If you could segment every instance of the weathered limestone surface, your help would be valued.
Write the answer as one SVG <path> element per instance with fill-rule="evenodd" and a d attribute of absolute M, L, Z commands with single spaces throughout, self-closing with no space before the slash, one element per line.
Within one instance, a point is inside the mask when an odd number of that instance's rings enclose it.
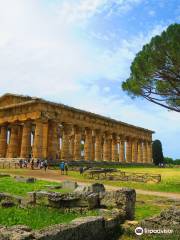
<path fill-rule="evenodd" d="M 60 104 L 49 102 L 39 98 L 9 94 L 5 94 L 0 99 L 0 158 L 28 158 L 31 156 L 36 159 L 40 158 L 52 160 L 61 159 L 66 161 L 73 160 L 99 161 L 137 163 L 152 163 L 152 135 L 153 131 L 131 125 L 92 113 L 73 108 Z"/>
<path fill-rule="evenodd" d="M 135 210 L 136 194 L 135 190 L 133 189 L 121 188 L 123 189 L 121 189 L 114 191 L 106 191 L 101 201 L 102 206 L 103 205 L 116 207 L 121 209 L 125 211 L 126 215 L 126 219 L 132 220 L 133 219 L 134 219 Z"/>

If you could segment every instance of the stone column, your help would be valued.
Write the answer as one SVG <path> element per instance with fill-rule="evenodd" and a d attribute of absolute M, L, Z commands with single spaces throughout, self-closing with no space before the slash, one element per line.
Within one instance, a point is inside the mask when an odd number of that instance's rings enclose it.
<path fill-rule="evenodd" d="M 52 160 L 56 160 L 56 157 L 58 149 L 58 143 L 57 139 L 58 135 L 58 126 L 57 122 L 53 121 L 49 121 L 48 126 L 48 147 L 47 145 L 48 153 L 48 159 Z"/>
<path fill-rule="evenodd" d="M 12 125 L 11 128 L 10 141 L 8 145 L 7 154 L 7 156 L 5 157 L 10 158 L 17 158 L 18 156 L 18 147 L 19 147 L 18 143 L 19 139 L 18 137 L 19 135 L 18 136 L 19 132 L 19 126 L 17 125 Z"/>
<path fill-rule="evenodd" d="M 0 158 L 4 158 L 6 157 L 7 143 L 7 127 L 5 126 L 1 126 L 0 133 Z"/>
<path fill-rule="evenodd" d="M 92 160 L 92 130 L 87 128 L 85 130 L 85 137 L 84 152 L 84 159 L 87 160 Z"/>
<path fill-rule="evenodd" d="M 21 148 L 20 157 L 23 158 L 29 158 L 29 156 L 31 152 L 31 131 L 32 125 L 30 121 L 28 121 L 24 123 L 22 133 L 22 139 Z"/>
<path fill-rule="evenodd" d="M 139 141 L 138 144 L 138 163 L 142 163 L 143 161 L 143 150 L 142 141 Z"/>
<path fill-rule="evenodd" d="M 94 162 L 95 158 L 95 137 L 93 135 L 92 140 L 92 155 L 91 160 L 93 160 Z"/>
<path fill-rule="evenodd" d="M 147 161 L 148 163 L 152 163 L 152 146 L 151 142 L 148 142 L 147 145 Z"/>
<path fill-rule="evenodd" d="M 62 143 L 61 158 L 63 160 L 69 160 L 70 158 L 70 133 L 72 129 L 72 126 L 70 124 L 64 123 L 63 126 L 63 132 Z"/>
<path fill-rule="evenodd" d="M 126 142 L 126 161 L 127 163 L 131 163 L 132 161 L 132 144 L 131 139 L 128 139 Z"/>
<path fill-rule="evenodd" d="M 111 161 L 112 157 L 111 159 L 111 151 L 112 153 L 111 148 L 111 141 L 110 136 L 107 132 L 104 137 L 103 152 L 103 160 L 106 161 Z"/>
<path fill-rule="evenodd" d="M 74 129 L 75 138 L 74 139 L 74 160 L 81 160 L 81 131 L 79 127 L 77 126 L 75 126 Z"/>
<path fill-rule="evenodd" d="M 43 124 L 42 120 L 38 119 L 40 120 L 37 120 L 35 124 L 36 124 L 35 129 L 34 141 L 33 148 L 33 158 L 42 158 L 43 156 Z"/>
<path fill-rule="evenodd" d="M 118 151 L 117 140 L 117 136 L 114 134 L 112 137 L 112 161 L 118 161 Z"/>
<path fill-rule="evenodd" d="M 101 131 L 96 131 L 95 142 L 95 161 L 102 161 L 102 136 L 100 132 Z"/>
<path fill-rule="evenodd" d="M 70 159 L 73 160 L 74 158 L 74 136 L 73 134 L 70 138 Z"/>
<path fill-rule="evenodd" d="M 143 146 L 143 163 L 147 163 L 147 143 L 148 142 L 144 141 Z"/>
<path fill-rule="evenodd" d="M 125 162 L 125 145 L 124 147 L 125 141 L 124 140 L 120 140 L 120 147 L 119 160 L 121 162 Z"/>
<path fill-rule="evenodd" d="M 137 158 L 138 160 L 137 156 L 138 158 L 138 152 L 137 139 L 133 139 L 132 144 L 132 162 L 138 163 L 137 162 Z"/>

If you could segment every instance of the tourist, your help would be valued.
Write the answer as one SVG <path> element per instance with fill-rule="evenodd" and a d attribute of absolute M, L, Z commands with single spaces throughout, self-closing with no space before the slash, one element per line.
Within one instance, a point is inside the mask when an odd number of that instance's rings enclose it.
<path fill-rule="evenodd" d="M 40 159 L 38 159 L 36 163 L 37 167 L 37 169 L 40 165 Z"/>
<path fill-rule="evenodd" d="M 65 165 L 64 162 L 61 162 L 60 165 L 61 175 L 64 174 L 64 169 Z"/>
<path fill-rule="evenodd" d="M 22 168 L 23 162 L 22 158 L 21 160 L 20 158 L 19 163 L 20 168 Z"/>
<path fill-rule="evenodd" d="M 66 162 L 64 166 L 66 175 L 68 175 L 68 164 Z"/>
<path fill-rule="evenodd" d="M 25 161 L 24 159 L 24 167 L 27 168 L 27 164 L 28 164 L 26 159 Z"/>
<path fill-rule="evenodd" d="M 33 171 L 34 167 L 34 159 L 32 159 L 31 162 L 31 168 Z"/>
<path fill-rule="evenodd" d="M 79 169 L 80 175 L 83 175 L 84 169 L 81 165 Z"/>
<path fill-rule="evenodd" d="M 47 160 L 44 160 L 44 165 L 43 163 L 44 167 L 45 173 L 48 166 L 48 164 Z"/>
<path fill-rule="evenodd" d="M 43 160 L 40 160 L 40 164 L 38 165 L 40 165 L 40 169 L 42 169 L 44 167 L 44 163 Z"/>

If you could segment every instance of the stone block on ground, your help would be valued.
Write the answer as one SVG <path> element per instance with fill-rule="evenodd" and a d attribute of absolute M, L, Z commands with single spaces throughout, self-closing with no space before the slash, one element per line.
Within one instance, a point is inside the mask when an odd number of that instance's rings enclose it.
<path fill-rule="evenodd" d="M 32 183 L 36 182 L 36 178 L 28 177 L 28 178 L 20 176 L 15 176 L 14 179 L 18 182 L 31 183 Z"/>
<path fill-rule="evenodd" d="M 94 183 L 89 186 L 89 191 L 95 193 L 104 193 L 105 192 L 105 188 L 103 184 L 99 183 Z"/>
<path fill-rule="evenodd" d="M 0 178 L 6 177 L 10 177 L 10 174 L 0 173 Z"/>
<path fill-rule="evenodd" d="M 99 194 L 97 193 L 92 193 L 87 196 L 88 208 L 90 209 L 94 209 L 100 207 L 100 203 Z"/>
<path fill-rule="evenodd" d="M 67 181 L 63 181 L 62 184 L 62 188 L 71 190 L 75 190 L 78 186 L 77 182 L 66 180 Z"/>
<path fill-rule="evenodd" d="M 103 205 L 117 208 L 121 209 L 126 212 L 126 219 L 133 220 L 134 218 L 135 211 L 136 193 L 134 189 L 125 188 L 121 188 L 115 191 L 108 191 L 106 192 L 101 200 L 101 205 Z"/>
<path fill-rule="evenodd" d="M 5 200 L 1 202 L 1 207 L 6 208 L 14 207 L 15 205 L 16 204 L 12 201 L 5 201 Z"/>

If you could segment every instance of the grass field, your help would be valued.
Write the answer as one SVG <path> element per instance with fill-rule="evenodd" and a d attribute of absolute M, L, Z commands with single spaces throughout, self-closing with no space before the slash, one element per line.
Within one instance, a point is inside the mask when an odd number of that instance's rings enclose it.
<path fill-rule="evenodd" d="M 16 195 L 25 196 L 27 192 L 42 190 L 46 190 L 51 191 L 45 186 L 48 185 L 61 185 L 55 182 L 51 182 L 39 180 L 34 183 L 29 183 L 17 182 L 14 178 L 6 177 L 2 177 L 4 178 L 0 178 L 0 192 L 7 192 Z M 69 190 L 65 189 L 58 189 L 56 190 L 52 190 L 54 191 L 64 193 L 69 192 Z"/>
<path fill-rule="evenodd" d="M 82 217 L 91 215 L 92 216 L 97 215 L 96 211 L 89 211 L 85 213 L 81 214 L 82 213 L 65 213 L 60 210 L 56 209 L 48 208 L 44 206 L 37 206 L 37 207 L 22 209 L 24 208 L 19 208 L 15 207 L 11 208 L 4 208 L 0 207 L 0 224 L 8 226 L 17 225 L 26 225 L 32 228 L 33 229 L 40 229 L 44 227 L 56 224 L 64 223 L 68 223 L 74 219 L 78 217 Z"/>
<path fill-rule="evenodd" d="M 146 167 L 147 168 L 141 167 L 123 167 L 119 169 L 123 170 L 121 171 L 140 173 L 144 173 L 161 174 L 162 179 L 160 183 L 143 183 L 137 182 L 111 181 L 107 181 L 103 180 L 99 182 L 109 185 L 123 187 L 128 187 L 138 189 L 154 191 L 165 192 L 180 193 L 180 168 L 166 168 Z M 77 180 L 86 181 L 92 181 L 88 179 L 86 179 L 77 172 L 73 171 L 69 173 L 70 176 Z"/>

